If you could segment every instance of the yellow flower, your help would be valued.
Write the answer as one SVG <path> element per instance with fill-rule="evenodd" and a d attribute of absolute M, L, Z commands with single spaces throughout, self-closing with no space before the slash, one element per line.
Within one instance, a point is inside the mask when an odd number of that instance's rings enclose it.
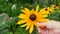
<path fill-rule="evenodd" d="M 47 15 L 51 13 L 53 11 L 49 8 L 44 8 L 40 10 L 40 14 L 44 14 Z"/>
<path fill-rule="evenodd" d="M 19 21 L 18 20 L 17 24 L 21 24 L 26 23 L 23 25 L 19 27 L 26 27 L 26 31 L 27 30 L 29 29 L 29 33 L 31 34 L 33 32 L 34 26 L 34 25 L 37 26 L 37 22 L 45 22 L 49 19 L 44 18 L 48 16 L 47 15 L 43 15 L 38 12 L 39 8 L 39 5 L 37 5 L 36 8 L 36 10 L 32 9 L 31 12 L 29 9 L 25 8 L 21 11 L 25 13 L 23 14 L 21 14 L 17 17 L 22 18 L 24 19 Z"/>
<path fill-rule="evenodd" d="M 58 9 L 58 6 L 52 4 L 50 8 L 50 9 L 55 10 L 53 9 Z"/>

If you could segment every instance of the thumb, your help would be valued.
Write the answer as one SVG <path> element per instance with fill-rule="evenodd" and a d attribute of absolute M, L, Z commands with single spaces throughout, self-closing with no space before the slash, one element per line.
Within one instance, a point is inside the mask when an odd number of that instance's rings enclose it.
<path fill-rule="evenodd" d="M 44 22 L 44 23 L 37 22 L 37 26 L 47 26 L 47 23 Z"/>
<path fill-rule="evenodd" d="M 53 24 L 54 21 L 52 20 L 47 21 L 49 22 L 40 22 L 42 23 L 38 22 L 37 23 L 37 27 L 44 26 L 46 26 L 48 28 L 53 28 L 54 27 Z"/>
<path fill-rule="evenodd" d="M 44 23 L 37 22 L 37 27 L 40 28 L 45 28 L 46 25 L 47 27 L 47 23 L 44 22 Z"/>

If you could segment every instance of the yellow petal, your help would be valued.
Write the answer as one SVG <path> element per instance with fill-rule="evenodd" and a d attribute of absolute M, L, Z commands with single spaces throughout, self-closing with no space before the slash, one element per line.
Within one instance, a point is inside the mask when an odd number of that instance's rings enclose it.
<path fill-rule="evenodd" d="M 52 12 L 53 10 L 49 7 L 48 6 L 48 10 Z"/>
<path fill-rule="evenodd" d="M 29 9 L 27 8 L 23 9 L 25 10 L 22 9 L 21 11 L 25 13 L 27 15 L 29 15 L 31 13 Z"/>
<path fill-rule="evenodd" d="M 37 20 L 40 22 L 46 22 L 50 19 L 39 19 L 41 20 Z"/>
<path fill-rule="evenodd" d="M 47 12 L 41 12 L 41 14 L 44 14 L 47 15 L 51 13 Z"/>
<path fill-rule="evenodd" d="M 25 14 L 21 14 L 17 17 L 19 18 L 23 18 L 23 19 L 27 17 Z"/>
<path fill-rule="evenodd" d="M 27 28 L 26 26 L 26 30 L 28 30 L 31 24 L 32 23 L 28 23 Z"/>
<path fill-rule="evenodd" d="M 31 13 L 35 13 L 33 8 L 31 11 Z"/>
<path fill-rule="evenodd" d="M 39 9 L 39 5 L 37 5 L 36 7 L 36 11 L 37 13 Z"/>
<path fill-rule="evenodd" d="M 42 17 L 48 17 L 48 15 L 42 15 Z"/>
<path fill-rule="evenodd" d="M 28 25 L 26 24 L 25 24 L 19 27 L 24 27 Z"/>
<path fill-rule="evenodd" d="M 31 13 L 29 9 L 27 8 L 25 8 L 25 12 L 27 13 L 24 14 L 30 15 Z"/>
<path fill-rule="evenodd" d="M 49 14 L 51 12 L 48 11 L 46 12 L 45 13 L 45 14 Z"/>
<path fill-rule="evenodd" d="M 29 12 L 31 11 L 27 8 L 24 9 Z"/>
<path fill-rule="evenodd" d="M 35 25 L 31 25 L 29 32 L 31 34 L 33 32 L 34 26 Z"/>
<path fill-rule="evenodd" d="M 21 20 L 16 23 L 18 24 L 22 24 L 26 22 L 26 20 Z"/>

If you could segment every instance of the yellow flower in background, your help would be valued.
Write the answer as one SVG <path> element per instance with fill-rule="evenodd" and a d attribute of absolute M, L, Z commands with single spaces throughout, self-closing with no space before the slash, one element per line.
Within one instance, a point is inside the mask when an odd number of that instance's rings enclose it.
<path fill-rule="evenodd" d="M 59 6 L 53 5 L 50 6 L 52 7 L 43 8 L 40 10 L 40 14 L 47 14 L 47 15 L 54 11 L 54 9 L 58 9 Z"/>
<path fill-rule="evenodd" d="M 54 11 L 56 9 L 60 11 L 60 6 L 57 6 L 52 4 L 50 8 L 49 6 L 50 9 Z"/>
<path fill-rule="evenodd" d="M 58 6 L 52 4 L 50 8 L 51 10 L 58 9 Z"/>
<path fill-rule="evenodd" d="M 42 14 L 43 14 L 47 15 L 51 13 L 53 11 L 49 8 L 44 8 L 42 9 L 41 9 L 39 13 Z"/>
<path fill-rule="evenodd" d="M 37 26 L 37 22 L 45 22 L 49 19 L 44 18 L 48 16 L 47 15 L 43 15 L 38 12 L 39 8 L 39 5 L 37 5 L 36 8 L 36 10 L 32 9 L 31 11 L 27 8 L 22 9 L 22 13 L 23 12 L 26 14 L 21 14 L 17 17 L 20 18 L 24 19 L 19 21 L 18 20 L 17 24 L 25 24 L 19 27 L 26 27 L 26 31 L 27 30 L 29 29 L 29 33 L 31 34 L 33 32 L 34 26 Z"/>

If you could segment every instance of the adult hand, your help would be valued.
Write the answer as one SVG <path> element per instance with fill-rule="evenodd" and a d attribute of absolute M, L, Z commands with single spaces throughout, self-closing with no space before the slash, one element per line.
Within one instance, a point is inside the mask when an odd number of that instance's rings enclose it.
<path fill-rule="evenodd" d="M 39 25 L 37 25 L 38 31 L 40 34 L 60 34 L 60 22 L 52 20 L 48 20 L 50 21 L 42 23 L 38 22 L 37 24 Z M 41 28 L 40 26 L 45 26 L 45 28 Z"/>

